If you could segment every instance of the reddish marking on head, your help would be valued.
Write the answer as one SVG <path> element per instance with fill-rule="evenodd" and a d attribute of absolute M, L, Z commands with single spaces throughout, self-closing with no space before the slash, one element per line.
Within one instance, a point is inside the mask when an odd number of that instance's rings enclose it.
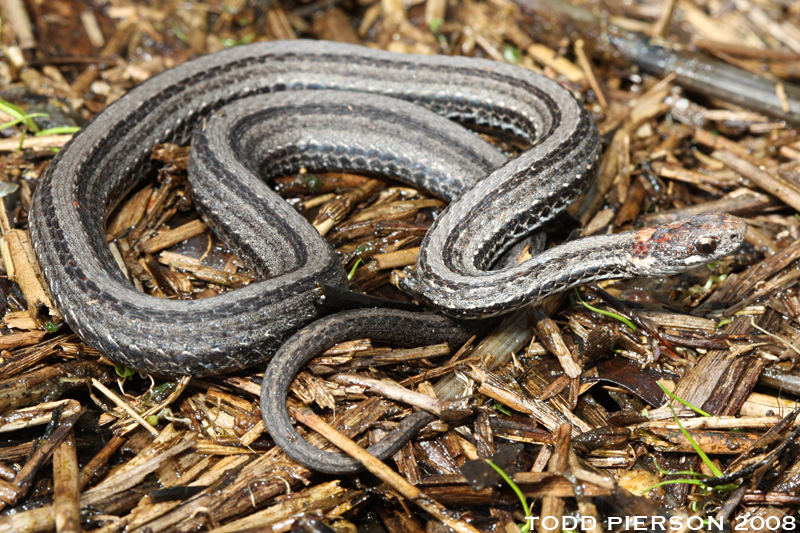
<path fill-rule="evenodd" d="M 637 232 L 636 239 L 632 251 L 633 256 L 639 258 L 644 258 L 648 256 L 653 246 L 653 240 L 651 239 L 654 229 L 652 228 L 647 228 Z"/>

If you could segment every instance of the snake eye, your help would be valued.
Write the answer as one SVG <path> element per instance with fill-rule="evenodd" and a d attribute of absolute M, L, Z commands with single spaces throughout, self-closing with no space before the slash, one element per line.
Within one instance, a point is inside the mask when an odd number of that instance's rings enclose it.
<path fill-rule="evenodd" d="M 708 255 L 712 253 L 716 250 L 717 246 L 717 241 L 713 238 L 705 237 L 697 240 L 694 245 L 696 251 L 700 254 L 704 255 Z"/>

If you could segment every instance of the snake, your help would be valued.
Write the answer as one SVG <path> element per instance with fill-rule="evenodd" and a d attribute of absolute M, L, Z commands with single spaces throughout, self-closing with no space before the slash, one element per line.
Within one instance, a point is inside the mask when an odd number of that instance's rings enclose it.
<path fill-rule="evenodd" d="M 601 145 L 593 115 L 562 85 L 544 76 L 510 64 L 476 58 L 398 54 L 341 43 L 298 40 L 253 43 L 194 59 L 151 78 L 99 113 L 50 162 L 35 192 L 28 222 L 40 270 L 65 321 L 82 339 L 114 361 L 149 374 L 204 376 L 234 371 L 271 358 L 297 332 L 327 313 L 314 303 L 313 290 L 319 283 L 345 288 L 347 279 L 337 256 L 321 236 L 265 183 L 272 177 L 306 168 L 384 173 L 429 189 L 452 203 L 436 218 L 421 244 L 415 271 L 402 279 L 402 287 L 420 301 L 457 320 L 493 317 L 530 304 L 552 294 L 591 281 L 623 277 L 673 275 L 731 254 L 743 243 L 746 227 L 742 220 L 722 213 L 706 213 L 685 220 L 631 232 L 585 237 L 554 247 L 523 262 L 492 269 L 495 260 L 526 235 L 564 210 L 583 192 L 593 176 Z M 107 216 L 134 187 L 156 171 L 150 156 L 153 146 L 165 142 L 192 145 L 189 168 L 194 198 L 206 223 L 264 280 L 203 300 L 156 299 L 138 291 L 118 266 L 107 244 L 104 226 Z M 449 121 L 471 124 L 525 140 L 532 146 L 509 160 L 481 142 L 475 134 Z M 308 130 L 293 137 L 286 131 Z M 277 373 L 292 374 L 284 365 Z"/>

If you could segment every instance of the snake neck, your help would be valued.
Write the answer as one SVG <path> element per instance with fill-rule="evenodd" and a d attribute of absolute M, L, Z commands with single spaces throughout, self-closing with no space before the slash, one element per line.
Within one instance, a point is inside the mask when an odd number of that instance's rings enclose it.
<path fill-rule="evenodd" d="M 535 281 L 538 285 L 538 299 L 588 282 L 623 277 L 634 277 L 647 275 L 648 268 L 653 260 L 648 257 L 635 257 L 632 253 L 642 238 L 641 232 L 629 232 L 619 234 L 592 236 L 568 242 L 548 250 L 526 261 L 507 270 L 508 274 L 536 269 L 540 274 Z"/>
<path fill-rule="evenodd" d="M 548 296 L 589 282 L 615 278 L 628 278 L 648 275 L 653 259 L 646 256 L 636 257 L 633 252 L 642 240 L 647 238 L 646 230 L 617 234 L 593 236 L 571 241 L 549 249 L 521 263 L 499 270 L 487 271 L 464 265 L 447 265 L 450 275 L 448 279 L 438 279 L 428 270 L 425 277 L 419 277 L 419 262 L 417 275 L 405 275 L 401 282 L 402 287 L 415 297 L 440 308 L 442 303 L 429 297 L 431 280 L 442 290 L 469 283 L 471 287 L 469 301 L 459 309 L 445 309 L 446 314 L 462 318 L 482 318 L 498 315 L 523 305 L 536 302 Z M 502 303 L 494 305 L 485 304 L 493 301 Z"/>

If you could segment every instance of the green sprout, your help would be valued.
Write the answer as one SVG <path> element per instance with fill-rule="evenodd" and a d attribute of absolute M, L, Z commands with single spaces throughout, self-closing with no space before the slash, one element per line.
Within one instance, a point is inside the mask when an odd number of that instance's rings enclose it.
<path fill-rule="evenodd" d="M 229 48 L 244 44 L 248 44 L 252 42 L 255 38 L 257 36 L 256 32 L 251 32 L 238 39 L 228 38 L 218 38 L 223 47 Z"/>
<path fill-rule="evenodd" d="M 715 487 L 708 486 L 703 480 L 711 476 L 702 473 L 691 471 L 670 472 L 663 470 L 656 462 L 655 466 L 662 475 L 682 475 L 703 478 L 701 479 L 691 479 L 687 478 L 663 481 L 644 490 L 641 494 L 644 494 L 654 489 L 664 485 L 677 484 L 687 484 L 698 485 L 706 493 L 716 490 L 720 492 L 729 492 L 739 487 L 734 484 L 728 484 Z M 687 440 L 697 454 L 712 473 L 714 477 L 722 477 L 723 473 L 710 459 L 680 421 L 675 410 L 670 406 L 674 420 L 683 435 Z M 663 384 L 656 382 L 667 396 L 677 401 L 704 416 L 712 416 L 707 413 L 695 407 L 688 402 L 680 398 L 665 388 Z"/>
<path fill-rule="evenodd" d="M 519 49 L 515 46 L 511 45 L 506 45 L 503 50 L 503 56 L 505 60 L 509 63 L 514 64 L 519 64 L 522 59 L 522 55 Z"/>
<path fill-rule="evenodd" d="M 45 129 L 38 132 L 33 135 L 39 137 L 48 135 L 52 135 L 73 134 L 79 132 L 80 128 L 76 126 L 66 126 L 62 127 L 57 127 Z"/>
<path fill-rule="evenodd" d="M 521 490 L 511 478 L 499 467 L 490 459 L 484 459 L 485 462 L 497 472 L 516 494 L 520 500 L 526 517 L 531 516 L 530 512 L 530 508 L 524 495 Z M 519 526 L 521 533 L 527 533 L 530 528 L 530 522 Z"/>
<path fill-rule="evenodd" d="M 177 23 L 178 22 L 173 22 L 172 27 L 173 32 L 178 39 L 185 43 L 188 41 L 188 38 L 184 31 L 183 31 Z"/>
<path fill-rule="evenodd" d="M 7 123 L 13 125 L 19 123 L 24 124 L 31 132 L 38 132 L 39 128 L 32 119 L 42 116 L 46 117 L 50 115 L 41 113 L 39 114 L 27 114 L 19 107 L 4 100 L 0 99 L 0 111 L 13 118 L 13 123 Z"/>
<path fill-rule="evenodd" d="M 671 392 L 661 383 L 657 382 L 658 386 L 662 389 L 667 396 L 677 401 L 682 404 L 701 415 L 706 417 L 710 417 L 711 415 L 680 398 Z"/>
<path fill-rule="evenodd" d="M 493 408 L 497 411 L 502 413 L 509 417 L 513 415 L 512 414 L 508 407 L 503 404 L 499 402 L 495 401 L 493 405 Z"/>
<path fill-rule="evenodd" d="M 135 376 L 136 371 L 130 368 L 120 364 L 115 364 L 115 370 L 118 376 L 122 378 L 122 379 L 126 379 Z"/>
<path fill-rule="evenodd" d="M 670 407 L 673 413 L 674 420 L 678 426 L 685 438 L 689 441 L 693 448 L 706 466 L 709 468 L 715 477 L 722 477 L 723 473 L 719 469 L 711 460 L 681 423 L 677 416 L 676 412 Z M 719 487 L 720 491 L 721 487 Z"/>
<path fill-rule="evenodd" d="M 348 275 L 348 280 L 352 280 L 358 267 L 362 263 L 362 259 L 358 258 L 350 271 Z"/>
<path fill-rule="evenodd" d="M 321 185 L 321 180 L 314 174 L 307 173 L 302 175 L 302 179 L 306 182 L 306 186 L 307 186 L 310 192 L 316 192 Z"/>
<path fill-rule="evenodd" d="M 575 293 L 580 303 L 585 307 L 591 311 L 604 315 L 617 320 L 623 323 L 630 329 L 633 331 L 636 331 L 636 326 L 626 317 L 614 312 L 601 309 L 595 307 L 585 302 L 581 297 L 576 287 L 575 289 Z"/>
<path fill-rule="evenodd" d="M 710 459 L 691 435 L 687 429 L 682 425 L 674 409 L 670 406 L 676 424 L 679 428 L 681 432 L 704 463 L 714 475 L 714 477 L 722 477 L 723 473 Z M 715 487 L 711 487 L 707 485 L 700 479 L 685 479 L 669 480 L 663 481 L 645 490 L 640 494 L 644 494 L 660 486 L 672 484 L 690 484 L 697 485 L 707 493 L 716 490 L 720 492 L 731 492 L 739 487 L 735 484 L 728 484 Z M 671 475 L 687 475 L 705 478 L 710 477 L 701 473 L 690 471 L 668 472 L 663 470 L 656 463 L 656 467 L 662 474 Z"/>
<path fill-rule="evenodd" d="M 49 117 L 49 115 L 45 113 L 34 113 L 32 114 L 25 114 L 10 121 L 0 124 L 0 130 L 10 127 L 14 126 L 21 123 L 25 123 L 26 127 L 28 125 L 27 121 L 30 119 L 42 117 Z"/>
<path fill-rule="evenodd" d="M 664 475 L 686 475 L 705 478 L 709 476 L 700 472 L 694 472 L 693 470 L 683 471 L 668 471 L 660 467 L 656 461 L 654 465 L 659 472 Z"/>

